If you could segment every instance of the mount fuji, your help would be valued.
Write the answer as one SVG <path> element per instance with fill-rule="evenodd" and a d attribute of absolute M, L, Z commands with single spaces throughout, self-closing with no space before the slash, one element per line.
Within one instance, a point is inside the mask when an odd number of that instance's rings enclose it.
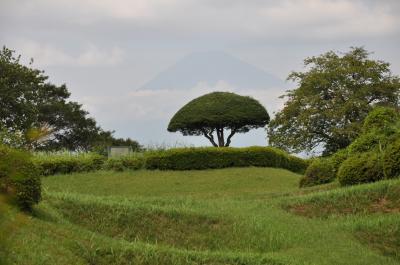
<path fill-rule="evenodd" d="M 153 90 L 174 89 L 183 90 L 192 88 L 196 86 L 200 83 L 210 85 L 214 85 L 220 82 L 226 83 L 235 88 L 240 90 L 245 89 L 266 89 L 271 88 L 282 87 L 286 84 L 277 77 L 268 73 L 261 69 L 224 52 L 214 51 L 208 52 L 197 52 L 187 55 L 170 67 L 156 75 L 153 79 L 149 81 L 139 88 L 139 90 Z"/>

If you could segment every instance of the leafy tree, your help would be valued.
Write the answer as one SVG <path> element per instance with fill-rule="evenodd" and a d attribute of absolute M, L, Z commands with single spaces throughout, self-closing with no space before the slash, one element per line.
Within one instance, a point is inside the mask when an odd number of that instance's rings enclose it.
<path fill-rule="evenodd" d="M 128 146 L 132 148 L 132 151 L 139 151 L 143 150 L 143 146 L 140 145 L 137 141 L 133 140 L 130 138 L 116 138 L 113 136 L 113 132 L 109 131 L 101 131 L 97 137 L 93 148 L 91 150 L 104 155 L 108 154 L 107 153 L 107 147 L 112 146 Z"/>
<path fill-rule="evenodd" d="M 168 131 L 173 132 L 179 131 L 184 135 L 203 135 L 216 147 L 220 147 L 229 146 L 235 133 L 245 133 L 254 128 L 264 127 L 270 120 L 269 116 L 265 108 L 256 100 L 250 97 L 242 96 L 233 93 L 225 92 L 214 92 L 194 99 L 180 109 L 172 118 L 168 126 Z M 224 137 L 224 130 L 231 130 L 226 139 Z M 218 143 L 215 141 L 214 132 L 216 133 Z"/>
<path fill-rule="evenodd" d="M 398 77 L 391 74 L 388 63 L 378 60 L 373 60 L 369 58 L 370 53 L 363 48 L 353 46 L 347 53 L 341 54 L 331 51 L 319 56 L 305 59 L 304 64 L 308 69 L 304 72 L 292 72 L 287 79 L 298 83 L 298 88 L 289 91 L 282 97 L 287 98 L 284 108 L 276 114 L 269 127 L 269 140 L 272 145 L 294 152 L 311 151 L 317 148 L 323 148 L 323 154 L 330 154 L 349 145 L 361 132 L 364 118 L 375 105 L 384 105 L 398 108 L 399 104 L 400 81 Z"/>
<path fill-rule="evenodd" d="M 75 102 L 69 101 L 70 94 L 65 85 L 57 86 L 48 82 L 48 77 L 44 75 L 43 71 L 31 68 L 32 60 L 28 67 L 20 63 L 20 56 L 14 56 L 15 52 L 4 47 L 0 52 L 0 129 L 3 143 L 17 145 L 21 144 L 17 139 L 22 140 L 23 147 L 51 150 L 58 149 L 81 150 L 90 150 L 101 132 L 105 132 L 97 125 L 95 120 L 87 116 L 89 113 L 82 109 L 81 105 Z"/>

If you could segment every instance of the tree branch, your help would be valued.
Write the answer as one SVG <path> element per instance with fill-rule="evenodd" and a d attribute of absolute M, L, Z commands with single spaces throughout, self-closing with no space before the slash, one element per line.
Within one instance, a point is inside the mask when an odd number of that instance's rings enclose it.
<path fill-rule="evenodd" d="M 215 143 L 213 135 L 212 136 L 213 130 L 209 131 L 211 132 L 208 132 L 204 129 L 201 130 L 206 138 L 211 142 L 214 147 L 218 147 L 219 146 Z"/>
<path fill-rule="evenodd" d="M 236 129 L 231 129 L 231 131 L 228 137 L 227 138 L 226 142 L 225 147 L 229 147 L 230 143 L 231 143 L 231 139 L 236 132 Z"/>

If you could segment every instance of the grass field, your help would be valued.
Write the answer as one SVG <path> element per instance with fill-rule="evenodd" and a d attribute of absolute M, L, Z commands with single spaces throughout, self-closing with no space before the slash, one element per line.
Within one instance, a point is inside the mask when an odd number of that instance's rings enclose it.
<path fill-rule="evenodd" d="M 400 180 L 384 181 L 378 183 L 339 189 L 335 184 L 302 190 L 298 188 L 299 175 L 285 170 L 268 168 L 231 168 L 218 170 L 188 171 L 147 171 L 143 170 L 119 173 L 106 171 L 66 175 L 60 175 L 43 178 L 44 199 L 35 209 L 33 216 L 22 214 L 5 203 L 4 198 L 0 198 L 0 263 L 9 264 L 105 264 L 308 264 L 400 264 Z"/>

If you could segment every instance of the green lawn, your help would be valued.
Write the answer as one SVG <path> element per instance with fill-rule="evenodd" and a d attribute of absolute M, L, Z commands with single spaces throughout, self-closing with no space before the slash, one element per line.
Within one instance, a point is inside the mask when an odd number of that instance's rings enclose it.
<path fill-rule="evenodd" d="M 196 264 L 360 264 L 400 264 L 400 214 L 398 210 L 400 180 L 388 181 L 349 188 L 337 188 L 335 184 L 299 191 L 298 186 L 299 175 L 285 170 L 268 168 L 231 168 L 216 170 L 192 171 L 150 171 L 114 172 L 102 171 L 90 173 L 52 176 L 43 178 L 45 192 L 43 201 L 36 208 L 33 217 L 19 213 L 0 199 L 0 233 L 1 237 L 0 255 L 7 264 Z"/>

